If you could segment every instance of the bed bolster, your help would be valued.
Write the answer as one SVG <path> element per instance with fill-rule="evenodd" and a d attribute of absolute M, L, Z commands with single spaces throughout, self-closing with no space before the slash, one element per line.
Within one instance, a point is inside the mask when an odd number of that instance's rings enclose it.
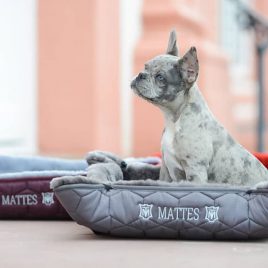
<path fill-rule="evenodd" d="M 202 188 L 194 187 L 167 187 L 124 185 L 86 184 L 71 184 L 60 186 L 54 190 L 57 197 L 69 214 L 76 222 L 89 228 L 96 233 L 101 234 L 123 237 L 146 238 L 157 238 L 210 240 L 214 239 L 227 240 L 263 239 L 268 237 L 268 191 L 250 191 L 244 187 L 237 188 L 211 187 L 207 186 Z"/>

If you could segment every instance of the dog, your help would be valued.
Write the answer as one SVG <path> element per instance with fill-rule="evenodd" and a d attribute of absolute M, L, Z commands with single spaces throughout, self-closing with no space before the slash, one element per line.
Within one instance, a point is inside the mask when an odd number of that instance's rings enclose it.
<path fill-rule="evenodd" d="M 268 187 L 268 170 L 251 154 L 230 136 L 225 128 L 217 121 L 207 105 L 196 83 L 199 71 L 199 66 L 196 47 L 191 47 L 182 58 L 178 56 L 178 52 L 176 36 L 176 31 L 171 31 L 166 54 L 157 56 L 145 63 L 144 69 L 135 77 L 131 83 L 131 87 L 138 96 L 158 107 L 162 111 L 164 116 L 165 128 L 163 133 L 161 142 L 162 152 L 162 164 L 159 178 L 161 181 L 176 182 L 184 180 L 195 183 L 201 184 L 209 182 L 218 183 L 226 183 L 234 185 L 243 185 L 259 187 Z"/>
<path fill-rule="evenodd" d="M 183 57 L 179 58 L 175 31 L 171 31 L 166 54 L 157 56 L 145 64 L 145 69 L 136 76 L 131 83 L 131 88 L 137 95 L 160 108 L 164 115 L 165 125 L 161 143 L 162 149 L 162 162 L 160 167 L 137 161 L 128 162 L 109 152 L 101 151 L 92 151 L 87 154 L 86 160 L 89 165 L 87 176 L 67 176 L 53 179 L 50 185 L 52 189 L 65 184 L 75 183 L 110 182 L 127 181 L 135 184 L 137 180 L 141 181 L 145 180 L 153 185 L 166 185 L 166 183 L 186 182 L 200 184 L 213 183 L 249 186 L 253 189 L 268 188 L 268 171 L 257 159 L 231 137 L 226 130 L 215 118 L 209 109 L 196 83 L 199 67 L 196 48 L 192 47 Z"/>

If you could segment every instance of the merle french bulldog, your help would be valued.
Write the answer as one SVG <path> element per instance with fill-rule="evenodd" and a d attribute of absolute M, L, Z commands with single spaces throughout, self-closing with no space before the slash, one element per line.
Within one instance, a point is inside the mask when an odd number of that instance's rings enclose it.
<path fill-rule="evenodd" d="M 197 86 L 196 82 L 199 70 L 199 66 L 196 48 L 192 46 L 187 53 L 181 57 L 178 56 L 178 49 L 176 43 L 176 34 L 174 30 L 170 34 L 168 46 L 166 54 L 157 56 L 145 63 L 145 67 L 134 79 L 131 84 L 131 87 L 137 95 L 160 108 L 163 113 L 165 121 L 165 129 L 162 138 L 162 164 L 160 172 L 160 180 L 169 181 L 178 181 L 185 180 L 200 183 L 212 182 L 217 183 L 227 183 L 235 185 L 246 185 L 260 187 L 268 187 L 268 170 L 251 154 L 231 137 L 226 130 L 215 118 L 208 107 Z"/>
<path fill-rule="evenodd" d="M 161 167 L 151 165 L 137 161 L 128 162 L 109 152 L 97 151 L 89 152 L 86 158 L 89 165 L 87 176 L 68 177 L 54 178 L 51 183 L 51 188 L 70 183 L 89 182 L 102 180 L 107 182 L 142 180 L 150 179 L 162 182 L 179 182 L 184 181 L 202 184 L 209 183 L 225 183 L 235 185 L 243 185 L 250 186 L 254 189 L 259 188 L 268 188 L 268 171 L 257 159 L 231 137 L 226 130 L 215 118 L 209 109 L 196 84 L 199 68 L 196 49 L 192 47 L 183 57 L 179 58 L 176 42 L 176 32 L 172 30 L 170 37 L 166 54 L 157 56 L 145 64 L 144 70 L 137 75 L 131 83 L 131 87 L 137 95 L 160 108 L 165 118 L 165 128 L 162 139 L 162 162 Z"/>

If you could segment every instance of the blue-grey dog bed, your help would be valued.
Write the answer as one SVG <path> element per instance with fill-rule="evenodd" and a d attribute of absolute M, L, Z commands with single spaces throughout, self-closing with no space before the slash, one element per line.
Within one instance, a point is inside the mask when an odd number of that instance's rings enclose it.
<path fill-rule="evenodd" d="M 65 209 L 76 222 L 89 228 L 98 234 L 102 234 L 123 237 L 148 238 L 198 239 L 262 239 L 268 237 L 268 191 L 251 191 L 247 188 L 241 187 L 207 186 L 201 188 L 197 186 L 160 186 L 146 185 L 146 181 L 139 185 L 127 185 L 118 183 L 110 184 L 91 183 L 62 185 L 53 190 Z"/>

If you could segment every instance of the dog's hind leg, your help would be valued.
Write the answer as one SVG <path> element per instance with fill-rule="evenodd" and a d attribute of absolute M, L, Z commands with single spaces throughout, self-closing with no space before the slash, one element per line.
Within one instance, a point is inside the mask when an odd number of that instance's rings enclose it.
<path fill-rule="evenodd" d="M 112 153 L 104 151 L 100 151 L 96 150 L 89 152 L 86 156 L 86 160 L 89 165 L 95 164 L 98 163 L 113 163 L 113 162 L 119 165 L 120 167 L 124 162 L 125 161 L 116 155 Z"/>

